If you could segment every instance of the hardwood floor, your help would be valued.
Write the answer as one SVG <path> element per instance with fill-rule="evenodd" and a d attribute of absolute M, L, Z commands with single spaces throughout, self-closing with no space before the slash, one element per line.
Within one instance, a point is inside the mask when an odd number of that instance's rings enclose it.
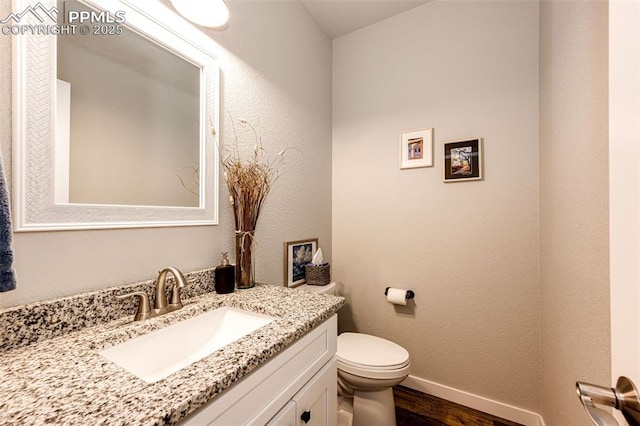
<path fill-rule="evenodd" d="M 463 425 L 484 426 L 523 426 L 516 423 L 503 419 L 439 398 L 408 388 L 396 385 L 394 392 L 397 426 L 459 426 Z"/>

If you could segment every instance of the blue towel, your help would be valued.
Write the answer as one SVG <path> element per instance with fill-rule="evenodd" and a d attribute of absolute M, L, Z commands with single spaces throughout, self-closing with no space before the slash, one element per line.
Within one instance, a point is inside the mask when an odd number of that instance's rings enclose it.
<path fill-rule="evenodd" d="M 16 281 L 15 272 L 13 268 L 13 251 L 11 247 L 12 237 L 11 212 L 5 178 L 1 158 L 0 159 L 0 292 L 7 292 L 16 288 Z"/>

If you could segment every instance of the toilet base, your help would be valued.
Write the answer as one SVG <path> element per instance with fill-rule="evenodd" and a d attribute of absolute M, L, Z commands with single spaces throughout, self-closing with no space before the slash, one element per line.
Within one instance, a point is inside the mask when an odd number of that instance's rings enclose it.
<path fill-rule="evenodd" d="M 353 426 L 372 426 L 376 425 L 385 426 L 396 426 L 395 407 L 393 392 L 392 388 L 388 388 L 381 391 L 366 392 L 358 390 L 354 391 L 353 404 Z"/>
<path fill-rule="evenodd" d="M 353 426 L 396 426 L 395 407 L 393 387 L 403 381 L 407 376 L 409 367 L 407 364 L 406 371 L 401 371 L 399 376 L 393 378 L 379 379 L 366 378 L 354 375 L 338 368 L 338 390 L 340 401 L 340 409 L 350 410 L 353 417 Z M 339 426 L 352 426 L 348 422 Z"/>
<path fill-rule="evenodd" d="M 338 398 L 338 405 L 337 426 L 353 426 L 353 398 L 339 395 Z"/>
<path fill-rule="evenodd" d="M 355 391 L 353 396 L 345 395 L 339 391 L 338 402 L 338 416 L 337 426 L 396 426 L 395 411 L 395 406 L 392 388 L 381 391 L 367 392 Z"/>

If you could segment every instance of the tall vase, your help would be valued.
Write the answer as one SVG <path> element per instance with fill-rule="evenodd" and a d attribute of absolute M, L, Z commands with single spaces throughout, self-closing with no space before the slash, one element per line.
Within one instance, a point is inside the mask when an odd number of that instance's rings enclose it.
<path fill-rule="evenodd" d="M 235 284 L 237 289 L 247 289 L 255 286 L 255 282 L 254 273 L 255 269 L 253 252 L 254 246 L 254 230 L 248 231 L 236 231 L 236 257 Z"/>

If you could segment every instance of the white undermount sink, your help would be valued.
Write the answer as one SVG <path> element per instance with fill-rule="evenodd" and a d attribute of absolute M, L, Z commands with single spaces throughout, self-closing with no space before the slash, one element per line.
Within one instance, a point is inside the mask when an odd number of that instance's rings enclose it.
<path fill-rule="evenodd" d="M 267 324 L 276 319 L 270 316 L 230 307 L 222 307 L 130 340 L 100 351 L 101 355 L 148 383 L 154 383 L 195 362 Z"/>

